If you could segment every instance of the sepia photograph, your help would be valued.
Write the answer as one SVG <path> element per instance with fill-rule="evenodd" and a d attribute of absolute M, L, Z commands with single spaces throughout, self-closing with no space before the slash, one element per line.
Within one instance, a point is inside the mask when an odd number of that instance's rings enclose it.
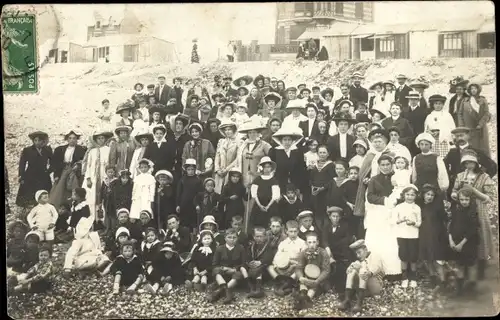
<path fill-rule="evenodd" d="M 1 7 L 2 85 L 4 123 L 5 269 L 5 312 L 12 319 L 87 319 L 365 317 L 473 317 L 498 315 L 500 308 L 500 291 L 495 7 L 491 0 L 457 1 L 354 1 L 211 3 L 11 4 Z"/>

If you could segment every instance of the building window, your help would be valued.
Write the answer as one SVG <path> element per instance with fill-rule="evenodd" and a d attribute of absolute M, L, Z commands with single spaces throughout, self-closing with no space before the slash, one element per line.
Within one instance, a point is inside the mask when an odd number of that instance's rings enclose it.
<path fill-rule="evenodd" d="M 479 44 L 479 49 L 495 49 L 496 40 L 495 33 L 480 33 L 482 34 L 478 34 Z"/>
<path fill-rule="evenodd" d="M 462 37 L 460 33 L 455 33 L 453 34 L 444 34 L 443 37 L 443 49 L 446 50 L 458 50 L 462 49 Z"/>
<path fill-rule="evenodd" d="M 373 51 L 374 49 L 374 39 L 372 38 L 362 38 L 361 41 L 361 51 Z"/>
<path fill-rule="evenodd" d="M 100 21 L 96 21 L 95 27 L 97 28 L 95 29 L 99 29 L 101 26 L 101 22 Z"/>
<path fill-rule="evenodd" d="M 326 5 L 326 11 L 332 11 L 332 2 L 327 2 Z"/>
<path fill-rule="evenodd" d="M 394 50 L 394 38 L 385 38 L 379 40 L 380 48 L 380 52 L 393 52 Z"/>
<path fill-rule="evenodd" d="M 104 58 L 109 55 L 109 46 L 107 47 L 102 47 L 98 48 L 98 57 L 100 58 Z"/>
<path fill-rule="evenodd" d="M 355 5 L 355 17 L 359 19 L 363 19 L 363 2 L 356 2 Z"/>
<path fill-rule="evenodd" d="M 343 6 L 343 2 L 336 2 L 335 5 L 335 13 L 341 15 L 343 14 L 344 10 Z"/>

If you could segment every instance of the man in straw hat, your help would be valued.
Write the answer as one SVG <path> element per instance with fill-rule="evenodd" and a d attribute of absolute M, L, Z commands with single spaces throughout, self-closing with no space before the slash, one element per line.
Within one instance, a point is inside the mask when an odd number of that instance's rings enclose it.
<path fill-rule="evenodd" d="M 288 125 L 292 127 L 298 127 L 300 122 L 308 120 L 307 119 L 307 117 L 303 114 L 302 113 L 305 109 L 305 103 L 303 100 L 299 99 L 295 99 L 293 100 L 289 100 L 285 109 L 287 113 L 290 112 L 290 114 L 284 118 L 283 122 L 283 126 L 287 126 Z"/>
<path fill-rule="evenodd" d="M 117 128 L 119 126 L 129 126 L 132 128 L 133 123 L 133 119 L 130 117 L 131 113 L 134 108 L 134 102 L 130 100 L 127 101 L 122 103 L 117 106 L 116 114 L 120 115 L 120 119 L 121 120 L 116 123 Z"/>
<path fill-rule="evenodd" d="M 372 295 L 380 294 L 383 284 L 383 267 L 382 262 L 378 256 L 368 250 L 363 239 L 360 239 L 353 243 L 349 246 L 355 253 L 357 257 L 356 261 L 350 264 L 347 270 L 347 274 L 345 298 L 337 307 L 341 310 L 345 310 L 350 308 L 353 298 L 355 292 L 356 294 L 357 302 L 352 309 L 353 312 L 361 312 L 364 298 L 367 292 Z"/>
<path fill-rule="evenodd" d="M 395 101 L 400 103 L 402 106 L 403 110 L 407 110 L 408 108 L 408 99 L 406 98 L 408 95 L 413 89 L 411 88 L 406 84 L 408 77 L 403 74 L 398 74 L 396 77 L 397 83 L 398 81 L 397 87 L 395 91 Z"/>
<path fill-rule="evenodd" d="M 296 297 L 295 306 L 298 309 L 308 308 L 312 307 L 312 299 L 318 294 L 328 291 L 328 277 L 330 273 L 330 258 L 325 249 L 319 247 L 319 238 L 316 232 L 308 232 L 306 235 L 306 239 L 307 249 L 299 253 L 296 271 L 300 290 L 299 295 Z"/>
<path fill-rule="evenodd" d="M 354 105 L 357 106 L 358 102 L 363 102 L 368 103 L 368 90 L 365 88 L 361 86 L 361 80 L 365 78 L 358 72 L 354 72 L 351 78 L 352 79 L 352 83 L 349 89 L 349 93 L 351 98 Z"/>
<path fill-rule="evenodd" d="M 427 80 L 426 81 L 423 77 L 419 77 L 419 78 L 411 82 L 410 87 L 414 90 L 420 94 L 419 105 L 425 108 L 426 109 L 428 109 L 428 105 L 426 100 L 424 94 L 425 89 L 429 88 L 429 84 Z"/>
<path fill-rule="evenodd" d="M 115 166 L 117 171 L 130 168 L 131 163 L 135 148 L 135 143 L 130 138 L 130 134 L 132 130 L 130 126 L 119 126 L 115 129 L 115 133 L 118 137 L 118 141 L 110 143 L 110 147 L 109 164 Z"/>
<path fill-rule="evenodd" d="M 421 96 L 418 92 L 414 91 L 409 93 L 407 97 L 409 101 L 409 107 L 406 112 L 403 111 L 401 115 L 403 118 L 407 119 L 411 126 L 415 135 L 417 135 L 424 132 L 425 130 L 424 124 L 429 112 L 427 105 L 422 105 L 420 100 Z M 418 150 L 412 150 L 415 152 Z"/>

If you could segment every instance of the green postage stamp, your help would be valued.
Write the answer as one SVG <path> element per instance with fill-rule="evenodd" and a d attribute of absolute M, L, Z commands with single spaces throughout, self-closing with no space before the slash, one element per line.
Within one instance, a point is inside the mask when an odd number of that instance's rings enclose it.
<path fill-rule="evenodd" d="M 37 93 L 39 89 L 38 68 L 36 17 L 35 13 L 19 11 L 8 11 L 3 13 L 1 17 L 2 25 L 1 39 L 2 45 L 2 74 L 3 90 L 5 94 L 24 94 Z"/>

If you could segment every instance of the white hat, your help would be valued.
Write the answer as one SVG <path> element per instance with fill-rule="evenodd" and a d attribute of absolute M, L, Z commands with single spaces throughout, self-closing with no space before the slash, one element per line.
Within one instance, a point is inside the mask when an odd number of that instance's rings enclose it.
<path fill-rule="evenodd" d="M 305 104 L 303 100 L 301 99 L 293 99 L 295 100 L 290 100 L 287 105 L 285 109 L 305 109 Z"/>
<path fill-rule="evenodd" d="M 244 122 L 238 132 L 242 133 L 246 133 L 253 130 L 261 131 L 265 129 L 266 129 L 266 127 L 262 125 L 260 121 L 252 119 L 253 120 L 246 121 Z"/>
<path fill-rule="evenodd" d="M 272 161 L 270 157 L 266 156 L 262 157 L 258 165 L 261 169 L 263 165 L 269 163 L 271 164 L 273 168 L 272 170 L 275 171 L 276 169 L 276 163 L 273 161 Z"/>
<path fill-rule="evenodd" d="M 90 231 L 93 225 L 94 220 L 93 217 L 82 217 L 79 221 L 75 229 L 75 238 L 80 239 L 87 235 Z"/>
<path fill-rule="evenodd" d="M 163 243 L 163 246 L 160 251 L 162 252 L 166 252 L 166 251 L 174 253 L 178 253 L 177 252 L 174 248 L 175 248 L 175 244 L 171 241 L 168 241 Z"/>
<path fill-rule="evenodd" d="M 140 213 L 140 214 L 144 212 L 146 212 L 150 218 L 151 219 L 153 219 L 153 214 L 151 209 L 149 208 L 145 208 L 141 210 Z"/>
<path fill-rule="evenodd" d="M 274 259 L 274 264 L 277 269 L 282 269 L 280 270 L 287 269 L 290 264 L 290 260 L 289 255 L 288 253 L 283 251 L 279 251 L 276 255 Z"/>
<path fill-rule="evenodd" d="M 427 141 L 433 144 L 435 143 L 435 139 L 432 136 L 432 135 L 426 132 L 422 133 L 421 133 L 416 137 L 415 141 L 415 145 L 416 143 L 417 147 L 419 146 L 419 142 L 423 141 Z"/>
<path fill-rule="evenodd" d="M 117 239 L 118 238 L 120 234 L 125 233 L 130 237 L 130 232 L 127 228 L 123 227 L 119 227 L 116 232 L 115 235 L 115 239 Z"/>
<path fill-rule="evenodd" d="M 188 132 L 190 132 L 193 127 L 197 127 L 197 128 L 199 132 L 203 132 L 203 126 L 201 124 L 197 122 L 195 122 L 191 123 L 188 127 Z"/>
<path fill-rule="evenodd" d="M 165 125 L 161 123 L 155 125 L 151 128 L 151 132 L 154 133 L 156 129 L 162 129 L 165 133 L 167 130 L 167 129 Z"/>
<path fill-rule="evenodd" d="M 117 210 L 116 214 L 117 216 L 121 213 L 125 213 L 130 214 L 129 210 L 125 208 L 121 208 Z"/>
<path fill-rule="evenodd" d="M 417 192 L 419 191 L 417 187 L 413 184 L 410 184 L 406 185 L 403 189 L 403 190 L 408 189 L 412 189 L 416 191 Z"/>
<path fill-rule="evenodd" d="M 272 138 L 278 145 L 282 145 L 280 139 L 286 136 L 291 136 L 292 140 L 296 141 L 302 138 L 303 136 L 302 130 L 299 127 L 295 126 L 282 126 L 277 132 L 273 134 Z"/>
<path fill-rule="evenodd" d="M 220 132 L 224 137 L 225 135 L 224 129 L 230 127 L 232 127 L 234 132 L 238 131 L 237 130 L 237 124 L 234 122 L 230 120 L 226 120 L 222 121 L 218 128 Z"/>
<path fill-rule="evenodd" d="M 368 145 L 367 144 L 363 139 L 357 139 L 353 144 L 353 146 L 358 145 L 359 145 L 365 148 L 366 149 L 368 149 Z"/>
<path fill-rule="evenodd" d="M 142 159 L 138 161 L 138 163 L 137 167 L 139 167 L 140 164 L 144 163 L 148 164 L 149 167 L 152 168 L 154 167 L 154 163 L 150 160 L 146 158 L 142 158 Z"/>
<path fill-rule="evenodd" d="M 215 220 L 215 217 L 211 215 L 208 215 L 204 217 L 202 222 L 200 223 L 199 228 L 200 232 L 204 229 L 202 228 L 204 224 L 209 223 L 214 224 L 218 230 L 218 224 Z"/>
<path fill-rule="evenodd" d="M 45 193 L 48 194 L 48 191 L 44 190 L 38 190 L 35 194 L 35 199 L 38 203 L 38 201 L 41 195 Z"/>
<path fill-rule="evenodd" d="M 296 219 L 298 220 L 305 217 L 310 216 L 312 217 L 314 215 L 312 211 L 310 210 L 305 210 L 301 211 L 297 216 Z"/>
<path fill-rule="evenodd" d="M 231 168 L 228 172 L 229 174 L 233 173 L 237 173 L 242 174 L 242 172 L 240 168 L 238 167 L 235 167 Z"/>
<path fill-rule="evenodd" d="M 195 159 L 189 158 L 188 160 L 187 158 L 183 166 L 185 169 L 188 166 L 195 166 L 196 168 L 197 164 L 197 163 Z"/>
<path fill-rule="evenodd" d="M 173 180 L 173 176 L 171 172 L 167 170 L 160 170 L 156 172 L 155 177 L 156 178 L 157 178 L 161 175 L 165 175 L 169 177 L 169 178 Z"/>
<path fill-rule="evenodd" d="M 419 93 L 416 91 L 410 91 L 406 97 L 408 99 L 419 99 L 421 98 L 420 93 Z"/>

